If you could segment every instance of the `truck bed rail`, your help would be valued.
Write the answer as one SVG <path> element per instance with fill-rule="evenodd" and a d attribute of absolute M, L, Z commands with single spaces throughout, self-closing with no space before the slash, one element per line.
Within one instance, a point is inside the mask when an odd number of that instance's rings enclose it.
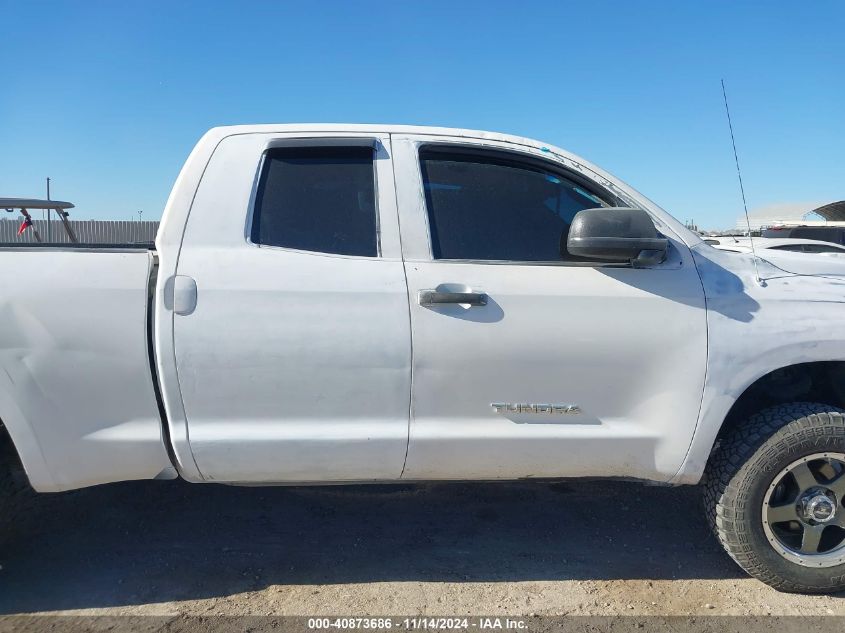
<path fill-rule="evenodd" d="M 18 249 L 31 250 L 35 249 L 42 250 L 102 250 L 106 251 L 125 250 L 155 250 L 155 242 L 149 242 L 105 243 L 39 243 L 35 242 L 5 243 L 0 242 L 0 250 L 20 250 Z"/>

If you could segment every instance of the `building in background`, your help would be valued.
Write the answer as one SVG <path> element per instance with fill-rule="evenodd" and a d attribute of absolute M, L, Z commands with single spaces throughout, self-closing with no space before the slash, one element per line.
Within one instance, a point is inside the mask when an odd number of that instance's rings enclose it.
<path fill-rule="evenodd" d="M 753 210 L 749 213 L 749 221 L 753 232 L 770 226 L 785 225 L 822 225 L 832 222 L 845 222 L 845 200 L 826 204 L 810 203 L 783 203 L 770 205 Z M 740 216 L 737 220 L 736 229 L 742 233 L 747 232 L 747 225 L 745 216 Z"/>

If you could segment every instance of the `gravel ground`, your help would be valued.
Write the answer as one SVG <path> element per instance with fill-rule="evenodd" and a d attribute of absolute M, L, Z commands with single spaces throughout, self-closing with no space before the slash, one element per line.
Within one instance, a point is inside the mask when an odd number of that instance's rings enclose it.
<path fill-rule="evenodd" d="M 199 615 L 435 614 L 558 615 L 744 615 L 789 614 L 845 615 L 845 602 L 838 596 L 782 595 L 743 575 L 712 538 L 703 522 L 698 489 L 652 487 L 622 482 L 537 482 L 300 488 L 241 488 L 173 482 L 133 482 L 59 494 L 36 495 L 15 475 L 0 475 L 0 615 L 37 613 Z"/>

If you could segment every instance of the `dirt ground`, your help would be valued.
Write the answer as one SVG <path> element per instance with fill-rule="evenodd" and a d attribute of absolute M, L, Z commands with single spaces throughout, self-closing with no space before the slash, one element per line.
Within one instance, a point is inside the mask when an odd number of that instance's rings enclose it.
<path fill-rule="evenodd" d="M 702 518 L 698 489 L 653 487 L 621 482 L 540 482 L 303 488 L 241 488 L 173 482 L 133 482 L 59 494 L 37 495 L 4 470 L 0 483 L 0 615 L 40 613 L 110 614 L 349 615 L 533 615 L 845 614 L 843 597 L 782 595 L 743 575 L 709 534 Z"/>

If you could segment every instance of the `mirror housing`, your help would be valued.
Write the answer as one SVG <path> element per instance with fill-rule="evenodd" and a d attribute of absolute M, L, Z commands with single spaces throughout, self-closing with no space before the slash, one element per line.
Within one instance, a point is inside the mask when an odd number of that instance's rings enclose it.
<path fill-rule="evenodd" d="M 664 261 L 669 241 L 657 231 L 651 218 L 646 211 L 640 209 L 620 207 L 586 209 L 578 212 L 571 223 L 566 240 L 566 250 L 569 255 L 587 259 L 629 263 L 636 267 L 654 265 Z"/>

